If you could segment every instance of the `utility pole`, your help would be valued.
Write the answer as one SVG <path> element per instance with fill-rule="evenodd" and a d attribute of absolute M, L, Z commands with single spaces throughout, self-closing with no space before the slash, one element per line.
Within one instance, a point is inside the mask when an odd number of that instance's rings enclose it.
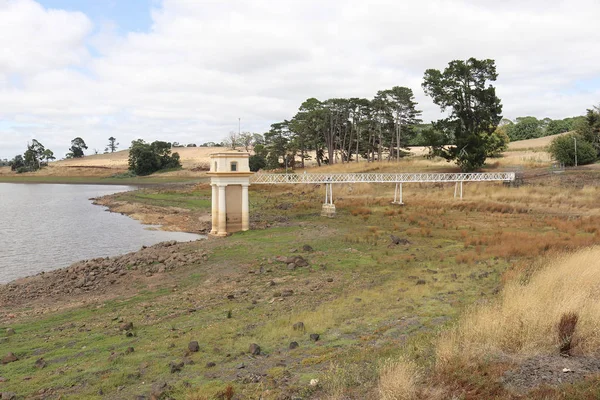
<path fill-rule="evenodd" d="M 238 120 L 238 139 L 241 135 L 241 117 L 239 117 Z"/>
<path fill-rule="evenodd" d="M 573 137 L 574 141 L 575 158 L 575 166 L 576 168 L 578 163 L 577 160 L 577 149 L 576 138 L 575 136 Z"/>

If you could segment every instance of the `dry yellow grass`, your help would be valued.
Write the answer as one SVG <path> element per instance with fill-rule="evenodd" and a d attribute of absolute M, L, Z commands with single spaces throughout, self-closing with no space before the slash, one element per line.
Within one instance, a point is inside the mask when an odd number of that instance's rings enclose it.
<path fill-rule="evenodd" d="M 537 149 L 541 149 L 547 147 L 551 143 L 553 139 L 559 136 L 567 134 L 566 132 L 561 134 L 554 135 L 533 139 L 523 140 L 511 142 L 509 144 L 509 150 Z"/>
<path fill-rule="evenodd" d="M 403 358 L 396 360 L 387 360 L 383 365 L 380 371 L 380 376 L 378 386 L 379 395 L 381 400 L 412 400 L 417 398 L 418 394 L 418 384 L 421 374 L 419 368 L 413 361 Z"/>
<path fill-rule="evenodd" d="M 525 282 L 525 278 L 509 282 L 505 287 L 499 300 L 493 303 L 477 307 L 466 313 L 454 328 L 444 333 L 439 340 L 436 348 L 438 367 L 452 363 L 469 364 L 496 356 L 509 356 L 524 357 L 542 354 L 558 354 L 560 344 L 558 339 L 557 326 L 563 315 L 567 313 L 576 313 L 579 317 L 574 336 L 574 353 L 584 355 L 597 355 L 600 344 L 600 247 L 586 249 L 560 258 L 536 272 Z"/>

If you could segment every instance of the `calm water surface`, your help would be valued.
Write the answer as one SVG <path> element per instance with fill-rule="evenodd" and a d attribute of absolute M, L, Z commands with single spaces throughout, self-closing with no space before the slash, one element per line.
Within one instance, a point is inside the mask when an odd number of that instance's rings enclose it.
<path fill-rule="evenodd" d="M 137 250 L 143 245 L 150 245 L 169 240 L 186 241 L 200 239 L 200 235 L 152 230 L 136 221 L 120 214 L 107 212 L 104 207 L 92 205 L 91 198 L 134 189 L 127 186 L 29 184 L 16 184 L 0 183 L 0 283 L 5 283 L 18 278 L 67 266 L 74 262 L 85 259 L 118 255 Z"/>

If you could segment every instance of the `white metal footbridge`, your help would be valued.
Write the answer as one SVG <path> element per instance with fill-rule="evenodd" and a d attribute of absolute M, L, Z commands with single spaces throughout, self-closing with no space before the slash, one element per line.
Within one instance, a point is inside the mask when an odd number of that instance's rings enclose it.
<path fill-rule="evenodd" d="M 333 205 L 332 194 L 332 184 L 337 183 L 395 183 L 394 204 L 403 204 L 402 195 L 402 183 L 455 183 L 454 198 L 460 191 L 460 198 L 463 198 L 463 182 L 487 182 L 496 181 L 509 182 L 515 180 L 515 172 L 492 172 L 488 173 L 333 173 L 271 174 L 259 173 L 252 175 L 251 184 L 326 184 L 325 204 Z"/>

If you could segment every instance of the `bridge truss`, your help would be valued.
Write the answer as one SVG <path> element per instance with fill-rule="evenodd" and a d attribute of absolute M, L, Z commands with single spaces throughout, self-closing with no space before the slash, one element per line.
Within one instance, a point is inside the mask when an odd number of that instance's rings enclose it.
<path fill-rule="evenodd" d="M 463 182 L 489 182 L 496 181 L 509 182 L 515 180 L 515 172 L 491 172 L 489 173 L 330 173 L 274 174 L 257 173 L 251 177 L 251 184 L 326 184 L 325 204 L 333 205 L 332 192 L 332 184 L 337 183 L 396 183 L 393 204 L 403 204 L 402 195 L 402 184 L 407 183 L 455 183 L 454 198 L 460 193 L 460 198 L 463 199 Z"/>

